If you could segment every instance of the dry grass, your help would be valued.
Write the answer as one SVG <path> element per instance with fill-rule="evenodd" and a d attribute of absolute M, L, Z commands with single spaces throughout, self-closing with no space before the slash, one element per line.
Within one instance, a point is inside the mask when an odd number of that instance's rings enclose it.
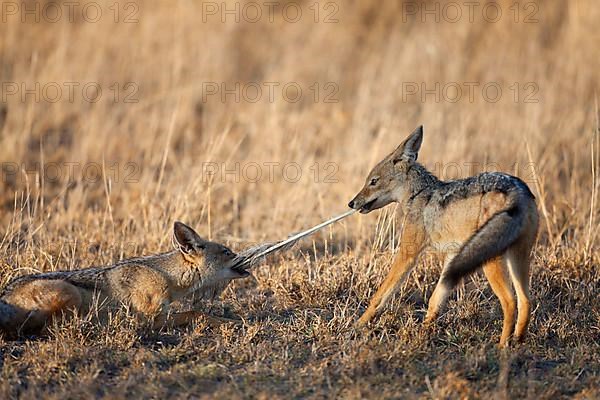
<path fill-rule="evenodd" d="M 82 19 L 23 23 L 10 14 L 0 25 L 0 81 L 36 85 L 98 82 L 104 94 L 96 104 L 84 100 L 79 89 L 71 102 L 66 93 L 55 103 L 12 94 L 0 103 L 1 215 L 0 284 L 19 274 L 110 263 L 125 257 L 168 249 L 171 224 L 178 218 L 196 227 L 201 234 L 237 249 L 262 240 L 278 240 L 341 211 L 359 188 L 369 168 L 419 123 L 426 125 L 421 161 L 444 177 L 466 176 L 488 165 L 523 176 L 537 195 L 543 217 L 532 277 L 535 306 L 528 342 L 504 354 L 495 348 L 501 329 L 500 305 L 481 276 L 475 276 L 455 295 L 434 331 L 425 333 L 420 324 L 440 267 L 427 258 L 367 335 L 351 327 L 384 276 L 398 238 L 393 207 L 365 216 L 355 215 L 257 270 L 255 279 L 238 282 L 225 292 L 223 308 L 244 318 L 243 325 L 208 328 L 202 321 L 188 329 L 149 333 L 124 314 L 100 327 L 87 317 L 55 326 L 50 337 L 11 342 L 0 339 L 0 397 L 34 398 L 210 396 L 222 398 L 238 397 L 449 398 L 511 397 L 551 398 L 575 396 L 581 399 L 600 397 L 599 146 L 598 100 L 600 47 L 599 10 L 594 0 L 539 2 L 536 23 L 515 23 L 510 1 L 499 1 L 505 14 L 496 24 L 484 21 L 478 12 L 471 24 L 465 14 L 458 23 L 410 18 L 404 22 L 398 1 L 339 2 L 338 23 L 314 23 L 311 2 L 298 2 L 305 17 L 298 23 L 285 22 L 277 8 L 274 21 L 238 22 L 210 16 L 202 23 L 202 1 L 141 1 L 136 23 L 114 23 L 111 2 L 99 2 L 106 17 L 93 24 Z M 303 90 L 302 102 L 284 102 L 278 90 L 272 103 L 264 98 L 257 102 L 206 96 L 206 82 L 226 83 L 230 89 L 237 82 L 297 82 Z M 411 82 L 433 88 L 436 84 L 479 82 L 473 102 L 465 97 L 454 103 L 443 97 L 402 96 Z M 206 161 L 232 169 L 236 162 L 252 179 L 251 162 L 260 164 L 264 176 L 255 183 L 241 177 L 207 175 Z M 480 88 L 491 81 L 501 86 L 504 94 L 496 104 L 484 100 Z M 303 173 L 296 183 L 282 177 L 282 166 L 297 162 Z M 327 81 L 337 85 L 336 103 L 324 103 Z M 125 82 L 134 82 L 136 103 L 125 103 Z M 537 86 L 536 103 L 524 102 L 531 81 Z M 39 165 L 58 165 L 63 173 L 56 179 L 54 170 Z M 315 102 L 311 84 L 320 86 L 320 100 Z M 271 180 L 265 162 L 276 162 Z M 79 163 L 69 178 L 67 163 Z M 530 12 L 522 1 L 520 19 Z M 115 103 L 114 82 L 122 87 Z M 121 2 L 121 20 L 130 10 Z M 321 20 L 330 11 L 321 2 Z M 514 82 L 519 84 L 519 97 L 514 99 Z M 319 177 L 309 168 L 319 162 Z M 324 179 L 333 170 L 335 181 Z"/>

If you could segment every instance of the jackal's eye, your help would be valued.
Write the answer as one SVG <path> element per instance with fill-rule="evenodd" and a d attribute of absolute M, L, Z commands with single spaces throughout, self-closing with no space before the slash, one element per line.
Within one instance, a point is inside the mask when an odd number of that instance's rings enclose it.
<path fill-rule="evenodd" d="M 371 187 L 372 186 L 376 185 L 379 179 L 380 178 L 372 178 L 370 182 Z"/>
<path fill-rule="evenodd" d="M 223 249 L 222 253 L 227 256 L 229 256 L 233 255 L 232 251 L 226 248 L 224 249 Z"/>

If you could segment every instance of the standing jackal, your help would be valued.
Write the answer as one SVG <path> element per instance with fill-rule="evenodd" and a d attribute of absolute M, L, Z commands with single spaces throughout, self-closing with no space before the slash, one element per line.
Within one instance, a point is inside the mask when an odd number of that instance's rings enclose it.
<path fill-rule="evenodd" d="M 186 296 L 194 296 L 194 300 L 207 299 L 212 300 L 221 294 L 231 280 L 250 275 L 245 271 L 235 271 L 227 266 L 236 256 L 225 246 L 202 239 L 193 229 L 178 221 L 174 225 L 174 240 L 177 250 L 150 256 L 123 260 L 111 266 L 68 271 L 59 271 L 21 276 L 9 282 L 0 295 L 0 331 L 12 335 L 22 333 L 36 333 L 42 330 L 53 316 L 69 311 L 87 313 L 96 303 L 113 309 L 128 304 L 139 315 L 151 320 L 154 326 L 173 325 L 184 325 L 202 314 L 195 310 L 177 313 L 169 313 L 169 304 Z"/>
<path fill-rule="evenodd" d="M 538 215 L 533 195 L 525 183 L 516 177 L 501 173 L 486 173 L 460 180 L 442 182 L 416 161 L 423 137 L 422 125 L 414 131 L 398 148 L 375 166 L 368 176 L 364 187 L 349 204 L 351 208 L 367 213 L 393 202 L 399 203 L 406 218 L 398 254 L 387 276 L 358 322 L 360 326 L 367 324 L 382 308 L 399 287 L 426 248 L 432 248 L 444 258 L 444 266 L 437 285 L 431 297 L 424 323 L 429 324 L 435 320 L 449 295 L 461 278 L 481 267 L 502 307 L 504 318 L 500 346 L 506 345 L 515 325 L 515 316 L 518 304 L 518 317 L 514 335 L 517 342 L 524 338 L 530 317 L 529 276 L 531 250 L 537 237 Z M 516 291 L 516 299 L 510 284 L 511 279 Z"/>

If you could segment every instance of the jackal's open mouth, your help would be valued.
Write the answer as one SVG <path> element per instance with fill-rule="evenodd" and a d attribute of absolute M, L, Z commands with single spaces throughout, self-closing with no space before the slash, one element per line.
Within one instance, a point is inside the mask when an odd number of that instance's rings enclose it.
<path fill-rule="evenodd" d="M 250 275 L 250 272 L 246 271 L 248 270 L 240 269 L 233 269 L 236 273 L 240 275 L 240 277 L 246 277 Z"/>
<path fill-rule="evenodd" d="M 371 211 L 371 208 L 378 199 L 376 198 L 371 201 L 370 201 L 365 204 L 359 209 L 360 213 L 367 213 Z"/>

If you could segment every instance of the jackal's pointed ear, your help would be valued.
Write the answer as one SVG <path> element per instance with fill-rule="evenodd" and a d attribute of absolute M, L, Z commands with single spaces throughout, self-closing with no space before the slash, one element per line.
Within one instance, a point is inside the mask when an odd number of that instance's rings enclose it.
<path fill-rule="evenodd" d="M 204 249 L 206 245 L 206 241 L 199 236 L 192 228 L 181 222 L 177 221 L 174 224 L 174 243 L 179 250 L 184 253 L 189 253 L 195 250 L 197 251 Z"/>
<path fill-rule="evenodd" d="M 422 143 L 423 135 L 423 124 L 414 130 L 397 148 L 393 153 L 392 158 L 393 163 L 395 164 L 400 161 L 417 161 L 418 153 Z"/>

